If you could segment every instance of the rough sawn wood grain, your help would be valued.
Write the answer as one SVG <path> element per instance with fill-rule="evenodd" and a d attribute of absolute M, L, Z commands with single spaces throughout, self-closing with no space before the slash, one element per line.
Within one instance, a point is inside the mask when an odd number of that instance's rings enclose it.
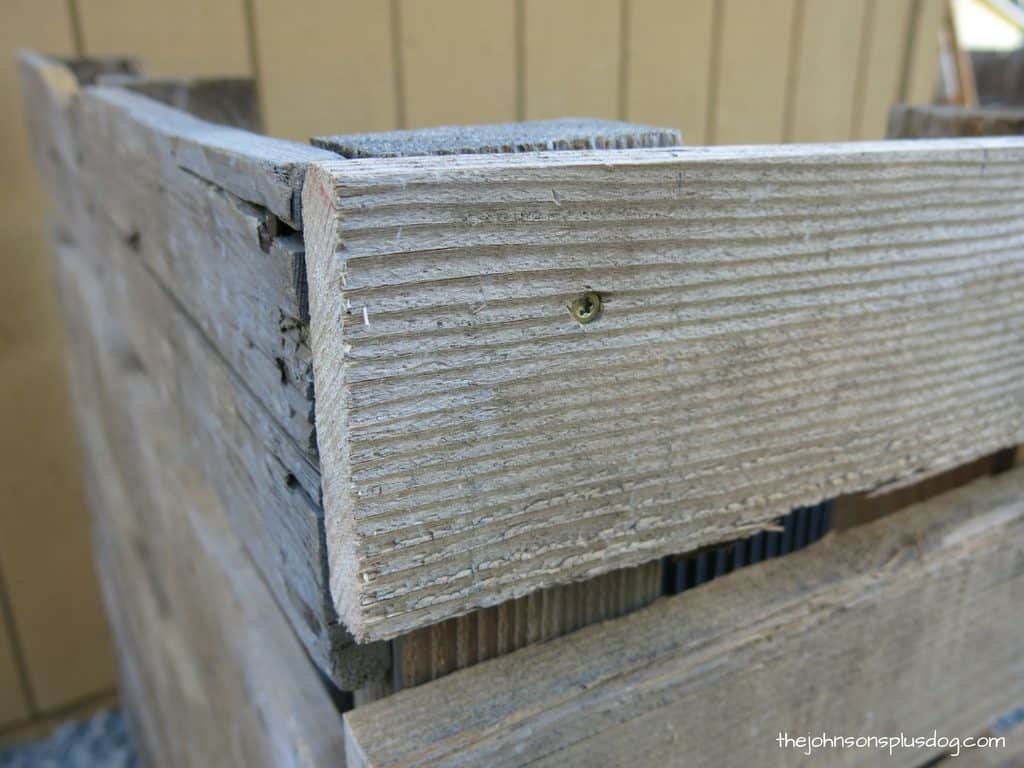
<path fill-rule="evenodd" d="M 747 568 L 623 618 L 499 658 L 345 714 L 349 765 L 370 768 L 556 766 L 560 768 L 636 765 L 737 766 L 753 765 L 922 766 L 942 753 L 925 749 L 897 749 L 893 756 L 874 749 L 821 749 L 811 761 L 795 750 L 779 750 L 778 733 L 844 735 L 971 736 L 984 731 L 995 717 L 1019 708 L 1024 691 L 1024 657 L 1019 629 L 1019 607 L 1024 596 L 1024 470 L 1019 469 L 966 487 L 840 535 L 832 535 L 800 553 Z"/>
<path fill-rule="evenodd" d="M 780 513 L 844 493 L 922 477 L 1024 439 L 1023 347 L 1024 140 L 1001 138 L 831 145 L 635 150 L 314 162 L 303 191 L 320 451 L 333 591 L 342 619 L 359 640 L 383 638 L 536 590 L 753 532 Z M 581 326 L 566 308 L 586 290 L 600 294 L 604 310 L 597 321 Z"/>

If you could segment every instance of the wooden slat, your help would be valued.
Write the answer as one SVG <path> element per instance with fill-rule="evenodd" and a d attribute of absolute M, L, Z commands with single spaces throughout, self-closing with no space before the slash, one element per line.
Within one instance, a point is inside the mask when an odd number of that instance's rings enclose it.
<path fill-rule="evenodd" d="M 125 324 L 145 367 L 167 382 L 166 398 L 198 442 L 194 448 L 217 473 L 227 512 L 314 659 L 345 689 L 384 671 L 385 648 L 353 648 L 338 623 L 328 596 L 319 496 L 320 482 L 312 431 L 311 374 L 303 298 L 301 233 L 290 233 L 267 212 L 221 187 L 228 184 L 247 195 L 278 183 L 279 174 L 253 164 L 249 144 L 265 147 L 297 181 L 281 182 L 286 190 L 301 182 L 301 157 L 336 157 L 330 153 L 209 125 L 119 88 L 98 87 L 79 93 L 73 82 L 47 105 L 47 62 L 28 55 L 25 65 L 26 82 L 38 108 L 33 111 L 41 148 L 60 147 L 55 156 L 43 150 L 38 159 L 61 210 L 57 222 L 61 238 L 83 242 L 107 256 L 131 300 Z M 554 145 L 578 146 L 584 138 L 599 143 L 677 143 L 676 133 L 620 124 L 581 124 L 573 122 L 552 133 Z M 237 143 L 233 167 L 253 169 L 238 180 L 227 163 L 214 166 L 194 165 L 205 178 L 179 166 L 211 142 L 227 151 Z M 499 146 L 515 145 L 520 135 L 514 128 Z M 71 138 L 45 139 L 56 130 L 72 131 Z M 266 193 L 263 200 L 283 199 L 283 195 Z"/>
<path fill-rule="evenodd" d="M 411 128 L 450 124 L 510 122 L 516 119 L 517 78 L 515 0 L 402 0 L 399 4 L 401 39 L 398 53 L 402 58 L 404 113 L 407 126 Z"/>
<path fill-rule="evenodd" d="M 573 632 L 583 626 L 625 615 L 652 603 L 662 595 L 662 560 L 657 560 L 641 566 L 611 573 L 584 582 L 545 589 L 494 608 L 484 609 L 410 632 L 395 641 L 396 689 L 403 689 L 422 684 L 533 643 L 545 641 Z M 493 643 L 486 639 L 493 634 Z"/>
<path fill-rule="evenodd" d="M 304 191 L 318 428 L 334 592 L 343 619 L 359 639 L 386 637 L 531 591 L 752 532 L 773 517 L 836 495 L 937 472 L 1024 438 L 1016 339 L 1022 331 L 1021 201 L 1015 191 L 1024 170 L 1024 141 L 1006 138 L 689 150 L 682 149 L 340 161 L 311 169 Z M 588 290 L 604 298 L 597 322 L 580 326 L 566 307 Z"/>
<path fill-rule="evenodd" d="M 256 54 L 267 130 L 272 135 L 304 141 L 310 136 L 341 132 L 392 130 L 401 127 L 398 112 L 399 97 L 396 88 L 392 2 L 358 0 L 306 0 L 299 6 L 274 0 L 252 0 Z"/>
<path fill-rule="evenodd" d="M 713 10 L 713 0 L 630 0 L 627 4 L 628 16 L 626 103 L 625 119 L 682 128 L 684 142 L 689 145 L 705 144 L 710 76 Z"/>
<path fill-rule="evenodd" d="M 80 22 L 85 56 L 138 56 L 143 60 L 146 72 L 158 76 L 220 75 L 252 75 L 244 0 L 179 0 L 169 3 L 158 0 L 74 0 Z"/>
<path fill-rule="evenodd" d="M 305 333 L 301 278 L 303 247 L 300 234 L 273 237 L 265 210 L 174 166 L 195 144 L 188 134 L 168 130 L 183 114 L 117 89 L 99 88 L 75 101 L 75 138 L 78 145 L 98 148 L 84 156 L 72 179 L 75 189 L 105 190 L 88 201 L 90 216 L 102 218 L 145 266 L 183 308 L 284 431 L 296 442 L 301 456 L 314 463 L 311 364 Z M 281 156 L 301 180 L 301 164 L 286 158 L 293 147 L 299 157 L 312 151 L 323 158 L 328 154 L 282 141 Z M 249 162 L 244 143 L 254 135 L 237 131 L 240 142 L 236 163 L 244 167 Z M 195 137 L 216 132 L 217 127 L 190 120 Z M 307 489 L 315 498 L 317 481 L 311 480 Z"/>
<path fill-rule="evenodd" d="M 263 130 L 256 84 L 252 78 L 244 77 L 216 78 L 168 78 L 126 77 L 119 81 L 111 76 L 106 76 L 103 81 L 107 84 L 115 82 L 122 88 L 141 94 L 206 121 L 256 132 Z"/>
<path fill-rule="evenodd" d="M 862 41 L 858 89 L 858 107 L 853 116 L 855 125 L 853 135 L 854 139 L 877 139 L 884 138 L 889 107 L 900 99 L 904 73 L 903 69 L 914 0 L 867 0 L 865 33 Z"/>
<path fill-rule="evenodd" d="M 52 283 L 52 272 L 43 241 L 44 195 L 32 165 L 28 125 L 21 104 L 14 61 L 17 48 L 33 46 L 59 54 L 74 53 L 74 34 L 66 0 L 12 0 L 4 3 L 0 27 L 0 104 L 5 118 L 0 126 L 0 242 L 4 273 L 0 286 L 0 435 L 0 570 L 9 591 L 7 597 L 21 644 L 34 703 L 43 710 L 53 710 L 113 685 L 115 675 L 112 652 L 91 564 L 87 517 L 81 484 L 78 450 L 67 401 L 63 341 Z M 9 689 L 0 681 L 1 694 L 21 695 L 20 685 Z"/>
<path fill-rule="evenodd" d="M 570 116 L 608 118 L 620 118 L 621 34 L 621 3 L 617 0 L 519 0 L 523 3 L 524 111 L 522 119 L 544 119 Z"/>
<path fill-rule="evenodd" d="M 894 516 L 825 540 L 802 552 L 745 569 L 621 619 L 503 658 L 345 714 L 349 766 L 530 766 L 665 765 L 684 759 L 692 765 L 761 765 L 768 753 L 782 764 L 797 764 L 804 756 L 779 754 L 778 734 L 885 735 L 969 735 L 984 729 L 993 718 L 1019 705 L 1024 689 L 1018 610 L 1024 586 L 1019 554 L 1024 543 L 1024 470 L 970 486 Z M 888 764 L 917 767 L 942 753 L 937 750 L 897 750 L 894 755 L 855 749 L 817 751 L 815 760 L 837 765 Z"/>
<path fill-rule="evenodd" d="M 973 480 L 1002 472 L 1014 465 L 1013 449 L 1007 449 L 943 472 L 921 482 L 897 488 L 881 494 L 861 493 L 841 496 L 835 500 L 833 521 L 836 530 L 843 530 L 872 521 L 916 503 L 924 501 L 967 484 Z"/>
<path fill-rule="evenodd" d="M 786 139 L 790 141 L 841 141 L 850 139 L 856 98 L 857 72 L 867 0 L 844 0 L 844 2 L 804 2 L 796 43 L 798 54 L 794 65 L 793 92 L 789 104 L 791 112 Z"/>
<path fill-rule="evenodd" d="M 720 0 L 720 27 L 716 41 L 715 68 L 712 73 L 713 87 L 708 143 L 725 144 L 781 142 L 784 138 L 785 108 L 792 53 L 795 0 L 764 0 L 755 4 L 741 0 Z"/>
<path fill-rule="evenodd" d="M 122 694 L 144 762 L 154 766 L 317 766 L 338 763 L 344 742 L 337 714 L 313 668 L 228 521 L 228 516 L 210 478 L 211 469 L 194 450 L 194 441 L 167 399 L 162 371 L 139 366 L 142 353 L 121 331 L 126 330 L 116 283 L 106 278 L 108 255 L 64 244 L 57 249 L 64 308 L 72 322 L 76 411 L 87 449 L 91 495 L 97 515 L 97 551 L 108 609 L 121 649 Z"/>
<path fill-rule="evenodd" d="M 41 169 L 59 209 L 54 223 L 58 238 L 105 255 L 125 294 L 126 333 L 138 348 L 139 364 L 163 378 L 167 402 L 195 440 L 193 449 L 216 474 L 229 516 L 313 658 L 339 685 L 347 689 L 385 673 L 389 660 L 384 646 L 355 647 L 338 622 L 327 594 L 318 472 L 312 438 L 309 356 L 295 271 L 301 269 L 302 245 L 296 234 L 277 236 L 264 229 L 274 218 L 215 184 L 219 182 L 263 199 L 283 200 L 290 185 L 301 178 L 301 158 L 331 153 L 206 124 L 137 95 L 104 86 L 81 92 L 65 68 L 26 54 L 23 69 Z M 211 158 L 228 160 L 220 164 L 195 162 L 216 145 Z M 268 168 L 246 146 L 276 159 Z M 291 167 L 292 182 L 273 170 Z M 180 169 L 189 160 L 198 173 Z"/>
<path fill-rule="evenodd" d="M 604 599 L 609 589 L 605 576 L 587 582 L 549 589 L 491 609 L 485 609 L 419 629 L 394 640 L 393 686 L 375 684 L 356 692 L 356 706 L 381 698 L 393 689 L 418 685 L 530 643 L 549 639 L 605 617 L 590 616 L 584 607 L 591 602 Z M 679 142 L 678 132 L 612 121 L 570 119 L 342 136 L 318 137 L 313 142 L 347 157 L 417 156 L 421 155 L 539 151 L 572 148 L 622 148 L 632 146 L 676 146 Z M 661 562 L 657 561 L 614 575 L 628 599 L 614 609 L 618 616 L 654 601 L 661 593 Z"/>
<path fill-rule="evenodd" d="M 932 106 L 916 106 L 899 104 L 892 107 L 889 117 L 888 132 L 890 138 L 923 138 L 998 135 L 1024 135 L 1024 108 L 966 108 L 942 105 Z"/>
<path fill-rule="evenodd" d="M 298 196 L 307 162 L 324 159 L 327 155 L 321 150 L 296 143 L 276 140 L 237 129 L 213 125 L 130 92 L 115 88 L 99 88 L 94 93 L 127 121 L 165 142 L 165 155 L 170 155 L 177 167 L 227 191 L 245 201 L 264 208 L 290 225 L 301 228 L 301 215 Z"/>

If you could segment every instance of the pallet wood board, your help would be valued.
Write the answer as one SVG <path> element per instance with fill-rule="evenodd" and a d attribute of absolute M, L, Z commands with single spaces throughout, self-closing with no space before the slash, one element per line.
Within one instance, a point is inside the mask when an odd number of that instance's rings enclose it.
<path fill-rule="evenodd" d="M 889 113 L 888 134 L 890 138 L 922 138 L 1019 135 L 1024 134 L 1024 107 L 981 107 L 967 108 L 942 105 L 924 106 L 898 104 L 891 107 Z"/>
<path fill-rule="evenodd" d="M 140 364 L 145 356 L 137 341 L 119 332 L 129 327 L 102 257 L 64 241 L 55 248 L 63 303 L 73 335 L 71 348 L 77 421 L 86 450 L 90 497 L 95 515 L 97 560 L 108 613 L 120 649 L 121 691 L 137 745 L 148 766 L 244 765 L 289 767 L 337 765 L 344 748 L 341 722 L 315 670 L 238 537 L 208 473 L 211 468 L 194 450 L 195 441 L 166 395 L 162 372 Z"/>
<path fill-rule="evenodd" d="M 24 87 L 31 104 L 40 168 L 56 205 L 53 241 L 74 243 L 86 253 L 104 254 L 112 282 L 109 302 L 119 297 L 124 330 L 139 351 L 139 364 L 161 376 L 166 402 L 188 428 L 193 448 L 217 476 L 216 486 L 237 534 L 245 543 L 312 658 L 338 685 L 348 690 L 389 671 L 389 650 L 381 644 L 357 646 L 339 623 L 328 594 L 319 477 L 313 434 L 311 377 L 300 282 L 302 244 L 300 235 L 263 233 L 275 217 L 255 202 L 237 197 L 227 188 L 249 192 L 259 202 L 261 190 L 273 189 L 280 180 L 238 179 L 219 167 L 187 165 L 219 136 L 252 134 L 205 123 L 139 95 L 111 87 L 79 88 L 72 73 L 59 63 L 27 54 L 22 61 Z M 267 147 L 282 161 L 285 179 L 301 176 L 301 157 L 330 154 L 286 142 L 271 142 Z M 251 173 L 261 164 L 239 144 L 238 172 Z"/>
<path fill-rule="evenodd" d="M 665 765 L 684 760 L 694 766 L 796 764 L 803 756 L 779 753 L 778 733 L 802 735 L 817 728 L 832 734 L 977 734 L 995 717 L 1018 708 L 1024 694 L 1024 661 L 1019 630 L 1019 607 L 1024 596 L 1024 469 L 974 484 L 841 535 L 832 535 L 802 552 L 745 569 L 626 617 L 494 660 L 345 714 L 349 766 L 562 766 Z M 920 765 L 941 755 L 922 750 L 898 750 L 893 757 L 859 748 L 817 754 L 831 765 Z"/>
<path fill-rule="evenodd" d="M 304 189 L 317 418 L 333 591 L 342 618 L 359 640 L 387 637 L 536 590 L 754 532 L 775 516 L 846 493 L 926 476 L 1024 439 L 1024 393 L 1020 387 L 1024 222 L 1024 140 L 995 139 L 680 149 L 338 161 L 314 165 Z M 581 325 L 569 310 L 575 300 L 594 292 L 604 305 L 597 320 Z"/>
<path fill-rule="evenodd" d="M 625 615 L 652 603 L 663 594 L 664 576 L 663 561 L 657 560 L 635 568 L 614 571 L 584 582 L 540 590 L 522 598 L 477 611 L 407 633 L 395 641 L 394 690 L 413 687 L 529 645 L 550 640 L 574 632 L 580 628 Z"/>

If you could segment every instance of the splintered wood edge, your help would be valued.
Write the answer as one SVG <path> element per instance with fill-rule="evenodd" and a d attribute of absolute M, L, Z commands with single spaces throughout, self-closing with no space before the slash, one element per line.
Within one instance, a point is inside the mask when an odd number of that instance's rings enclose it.
<path fill-rule="evenodd" d="M 499 184 L 527 177 L 538 184 L 548 170 L 566 177 L 602 180 L 602 174 L 621 169 L 623 173 L 669 172 L 674 168 L 743 169 L 751 163 L 763 168 L 776 165 L 783 169 L 804 166 L 835 166 L 837 175 L 852 167 L 877 170 L 882 179 L 889 164 L 999 161 L 1002 156 L 1021 159 L 1024 140 L 1017 138 L 982 138 L 736 147 L 662 148 L 607 151 L 571 151 L 514 155 L 486 155 L 338 160 L 310 164 L 304 190 L 314 372 L 318 399 L 317 428 L 322 463 L 327 542 L 330 554 L 332 591 L 340 615 L 358 641 L 388 639 L 410 629 L 519 596 L 534 589 L 581 578 L 581 574 L 550 575 L 460 601 L 444 609 L 432 609 L 417 617 L 379 610 L 372 616 L 366 612 L 365 575 L 360 569 L 360 542 L 356 534 L 354 516 L 360 499 L 353 494 L 349 463 L 349 394 L 346 387 L 346 339 L 344 334 L 346 265 L 342 251 L 345 223 L 340 204 L 358 188 L 393 190 L 402 200 L 420 199 L 424 189 L 472 181 Z M 832 495 L 872 488 L 891 478 L 853 474 L 826 478 Z M 664 547 L 614 558 L 584 576 L 614 568 L 627 567 L 671 552 L 671 544 Z M 928 471 L 936 471 L 976 456 L 956 455 Z M 986 452 L 1001 446 L 983 445 L 977 451 Z M 757 526 L 750 524 L 741 533 L 753 532 Z M 807 498 L 798 503 L 814 503 L 820 500 Z M 757 205 L 752 192 L 747 205 Z M 758 183 L 747 181 L 752 190 Z"/>
<path fill-rule="evenodd" d="M 314 380 L 317 397 L 317 438 L 321 469 L 321 486 L 329 564 L 329 580 L 336 607 L 345 606 L 348 612 L 338 614 L 349 632 L 359 641 L 370 639 L 351 622 L 359 620 L 357 589 L 352 589 L 358 578 L 348 465 L 347 392 L 344 380 L 344 340 L 338 338 L 346 309 L 340 299 L 344 276 L 343 266 L 336 254 L 338 242 L 333 177 L 330 171 L 315 164 L 307 168 L 303 189 L 304 231 L 307 283 L 309 287 L 310 317 L 310 344 L 313 351 Z"/>

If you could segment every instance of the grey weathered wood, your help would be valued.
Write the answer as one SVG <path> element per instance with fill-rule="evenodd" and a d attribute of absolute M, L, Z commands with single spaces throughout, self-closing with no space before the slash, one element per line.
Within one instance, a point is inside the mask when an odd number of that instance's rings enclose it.
<path fill-rule="evenodd" d="M 542 588 L 751 533 L 779 514 L 841 494 L 925 476 L 1024 439 L 1021 368 L 1024 219 L 1024 139 L 1004 139 L 681 149 L 339 161 L 318 164 L 307 173 L 305 230 L 321 457 L 332 579 L 339 612 L 357 639 L 387 637 Z M 586 290 L 600 293 L 605 307 L 598 321 L 580 326 L 566 307 Z"/>
<path fill-rule="evenodd" d="M 394 640 L 393 685 L 394 690 L 419 685 L 529 644 L 543 641 L 571 632 L 583 625 L 619 616 L 648 604 L 662 594 L 661 561 L 655 561 L 639 567 L 610 573 L 580 583 L 548 588 L 491 609 L 483 609 L 407 633 Z M 560 119 L 509 124 L 458 126 L 315 138 L 313 143 L 347 157 L 408 157 L 424 155 L 484 154 L 593 148 L 617 149 L 641 146 L 679 146 L 682 138 L 677 130 L 595 119 Z M 356 694 L 357 707 L 382 697 L 380 685 Z"/>
<path fill-rule="evenodd" d="M 384 673 L 390 664 L 383 646 L 352 647 L 351 638 L 333 616 L 326 589 L 321 511 L 318 503 L 319 477 L 316 469 L 253 394 L 246 381 L 231 371 L 162 287 L 144 269 L 111 228 L 96 216 L 86 243 L 104 256 L 98 266 L 115 284 L 107 298 L 108 305 L 118 302 L 119 320 L 138 355 L 139 364 L 162 383 L 164 402 L 177 413 L 193 448 L 216 478 L 216 488 L 241 540 L 245 542 L 294 627 L 315 661 L 346 689 Z"/>
<path fill-rule="evenodd" d="M 141 366 L 142 352 L 111 323 L 110 287 L 89 255 L 64 243 L 56 249 L 64 309 L 69 321 L 71 364 L 76 416 L 85 449 L 86 477 L 95 516 L 97 561 L 109 616 L 120 647 L 121 692 L 147 766 L 313 766 L 342 764 L 343 736 L 340 719 L 292 631 L 237 536 L 175 409 L 165 396 L 162 372 Z"/>
<path fill-rule="evenodd" d="M 262 120 L 256 83 L 252 78 L 242 77 L 208 78 L 154 78 L 107 75 L 100 80 L 103 85 L 116 85 L 123 89 L 141 94 L 205 121 L 255 132 L 262 132 Z"/>
<path fill-rule="evenodd" d="M 80 189 L 91 189 L 89 217 L 104 216 L 162 285 L 189 314 L 229 364 L 241 376 L 287 432 L 313 458 L 313 399 L 311 363 L 295 271 L 304 254 L 300 235 L 270 236 L 266 211 L 176 166 L 176 155 L 186 139 L 172 139 L 137 114 L 165 107 L 142 97 L 129 95 L 142 104 L 129 111 L 121 102 L 119 89 L 87 89 L 76 99 L 73 118 L 77 142 L 94 149 L 82 153 L 73 178 Z"/>
<path fill-rule="evenodd" d="M 888 138 L 925 138 L 1024 135 L 1024 109 L 992 107 L 969 108 L 946 105 L 898 105 L 893 106 L 890 111 L 887 132 Z"/>
<path fill-rule="evenodd" d="M 631 615 L 481 665 L 345 714 L 347 746 L 351 766 L 508 766 L 729 765 L 798 764 L 801 754 L 779 752 L 777 733 L 883 734 L 972 735 L 988 726 L 992 718 L 1018 707 L 1024 693 L 1024 657 L 1019 629 L 1019 608 L 1024 595 L 1024 469 L 974 484 L 882 520 L 825 539 L 800 553 L 747 568 Z M 873 750 L 829 750 L 828 765 L 878 765 L 882 758 Z M 938 755 L 925 750 L 897 750 L 892 765 L 917 766 Z"/>
<path fill-rule="evenodd" d="M 302 236 L 284 225 L 252 194 L 247 201 L 225 187 L 244 193 L 247 188 L 215 174 L 202 179 L 180 159 L 209 145 L 222 129 L 169 111 L 149 98 L 123 91 L 125 87 L 180 101 L 200 86 L 115 76 L 121 87 L 80 88 L 68 66 L 26 53 L 21 68 L 37 137 L 38 159 L 56 206 L 55 224 L 65 240 L 81 240 L 110 255 L 109 262 L 128 296 L 135 295 L 132 323 L 149 361 L 168 381 L 168 395 L 192 429 L 204 458 L 223 473 L 219 488 L 230 516 L 316 661 L 345 689 L 360 685 L 367 674 L 381 675 L 386 661 L 383 648 L 354 650 L 337 622 L 326 581 L 315 437 Z M 573 144 L 614 133 L 622 142 L 626 125 L 574 121 L 570 127 L 587 126 L 589 139 L 562 133 L 565 141 Z M 278 141 L 276 151 L 293 165 L 309 149 Z M 124 69 L 118 61 L 108 68 L 91 62 L 88 77 L 103 80 L 102 71 Z M 670 131 L 659 141 L 678 141 Z"/>
<path fill-rule="evenodd" d="M 99 86 L 88 89 L 91 93 L 104 98 L 108 104 L 120 107 L 127 116 L 161 136 L 169 143 L 171 157 L 177 166 L 251 203 L 262 207 L 293 227 L 301 228 L 300 194 L 306 163 L 335 156 L 323 150 L 287 141 L 270 138 L 231 127 L 214 125 L 150 99 L 117 87 Z"/>
<path fill-rule="evenodd" d="M 662 595 L 662 560 L 657 560 L 638 567 L 611 572 L 583 582 L 544 589 L 492 608 L 483 609 L 407 633 L 395 640 L 395 690 L 419 685 L 531 644 L 550 640 L 575 631 L 585 626 L 625 615 L 652 603 Z"/>
<path fill-rule="evenodd" d="M 313 441 L 310 365 L 296 271 L 301 264 L 302 244 L 297 234 L 266 237 L 260 231 L 267 219 L 254 206 L 176 166 L 176 151 L 187 139 L 170 139 L 136 114 L 161 106 L 134 94 L 135 111 L 126 115 L 109 88 L 80 90 L 66 69 L 46 59 L 27 57 L 22 64 L 25 90 L 33 104 L 34 132 L 47 185 L 56 203 L 53 220 L 57 238 L 76 245 L 110 284 L 111 333 L 129 334 L 140 352 L 140 365 L 160 374 L 168 404 L 189 427 L 194 449 L 217 476 L 216 487 L 235 526 L 313 658 L 341 688 L 350 689 L 386 673 L 391 662 L 384 645 L 356 646 L 338 621 L 328 594 L 318 471 Z"/>
<path fill-rule="evenodd" d="M 424 155 L 499 154 L 576 149 L 620 149 L 638 147 L 664 147 L 681 145 L 682 139 L 679 130 L 617 121 L 585 118 L 563 118 L 504 124 L 446 126 L 421 129 L 319 137 L 312 138 L 313 145 L 333 151 L 347 158 L 407 157 Z"/>

